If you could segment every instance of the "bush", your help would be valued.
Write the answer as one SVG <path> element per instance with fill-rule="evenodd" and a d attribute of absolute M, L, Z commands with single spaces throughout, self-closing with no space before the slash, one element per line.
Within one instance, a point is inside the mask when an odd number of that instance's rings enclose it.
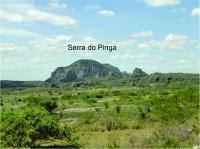
<path fill-rule="evenodd" d="M 65 93 L 62 97 L 61 95 L 61 99 L 66 100 L 71 98 L 73 96 L 71 94 L 67 92 L 68 93 Z"/>
<path fill-rule="evenodd" d="M 97 102 L 97 100 L 95 99 L 87 99 L 87 103 L 90 104 L 98 103 Z"/>
<path fill-rule="evenodd" d="M 28 106 L 31 106 L 38 105 L 42 99 L 40 97 L 34 96 L 29 96 L 25 99 L 28 101 Z"/>
<path fill-rule="evenodd" d="M 120 90 L 115 90 L 111 92 L 113 93 L 112 94 L 115 96 L 117 96 L 121 95 L 121 94 Z"/>
<path fill-rule="evenodd" d="M 117 149 L 115 148 L 120 148 L 120 137 L 115 135 L 114 136 L 110 135 L 109 135 L 108 140 L 109 138 L 109 143 L 107 144 L 107 148 L 112 148 Z"/>
<path fill-rule="evenodd" d="M 109 107 L 109 103 L 108 102 L 104 102 L 104 105 L 107 110 Z"/>
<path fill-rule="evenodd" d="M 103 95 L 96 95 L 96 98 L 103 98 Z"/>
<path fill-rule="evenodd" d="M 170 148 L 168 147 L 175 148 L 179 147 L 179 141 L 174 137 L 170 135 L 171 136 L 167 136 L 166 138 L 166 142 L 164 146 L 165 147 Z"/>
<path fill-rule="evenodd" d="M 96 112 L 100 112 L 101 110 L 101 108 L 97 107 L 95 108 Z"/>
<path fill-rule="evenodd" d="M 37 139 L 47 139 L 50 137 L 56 138 L 60 138 L 67 137 L 70 141 L 72 137 L 71 138 L 72 131 L 67 127 L 62 127 L 48 115 L 48 113 L 45 109 L 41 109 L 37 110 L 30 109 L 23 112 L 17 114 L 15 113 L 6 113 L 2 114 L 2 122 L 0 126 L 1 136 L 0 134 L 1 140 L 1 147 L 33 147 Z"/>
<path fill-rule="evenodd" d="M 108 120 L 106 124 L 106 127 L 108 131 L 110 131 L 114 128 L 114 124 L 113 120 Z"/>
<path fill-rule="evenodd" d="M 145 127 L 145 122 L 142 120 L 136 120 L 138 121 L 134 121 L 132 127 L 134 129 L 143 129 L 141 128 Z"/>
<path fill-rule="evenodd" d="M 111 119 L 107 121 L 106 124 L 106 129 L 109 131 L 118 129 L 122 130 L 128 128 L 128 126 L 123 122 L 125 121 L 119 120 L 113 120 Z"/>
<path fill-rule="evenodd" d="M 122 106 L 118 105 L 116 107 L 116 112 L 119 113 L 121 112 L 121 107 Z"/>
<path fill-rule="evenodd" d="M 53 112 L 55 108 L 57 108 L 58 105 L 56 101 L 44 101 L 46 102 L 41 102 L 40 105 L 46 109 L 49 113 L 52 113 Z"/>

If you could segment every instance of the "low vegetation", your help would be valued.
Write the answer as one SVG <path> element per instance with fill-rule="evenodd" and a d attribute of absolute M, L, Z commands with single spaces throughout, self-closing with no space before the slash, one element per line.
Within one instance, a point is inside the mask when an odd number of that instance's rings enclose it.
<path fill-rule="evenodd" d="M 110 88 L 109 85 L 104 87 L 96 85 L 92 86 L 86 86 L 82 85 L 77 87 L 70 88 L 66 87 L 55 88 L 49 87 L 47 88 L 41 87 L 21 89 L 2 89 L 1 100 L 1 123 L 0 127 L 1 133 L 1 147 L 57 147 L 105 148 L 109 148 L 158 147 L 156 148 L 164 147 L 168 148 L 173 147 L 182 147 L 186 148 L 199 145 L 199 135 L 200 129 L 198 124 L 199 120 L 199 90 L 197 85 L 189 85 L 182 86 L 178 84 L 158 84 L 153 86 L 140 88 L 122 86 Z"/>
<path fill-rule="evenodd" d="M 137 67 L 132 74 L 121 72 L 118 68 L 108 64 L 104 64 L 91 60 L 79 60 L 66 67 L 58 67 L 52 74 L 50 78 L 42 82 L 33 81 L 29 82 L 17 81 L 1 81 L 0 111 L 1 115 L 0 134 L 1 138 L 0 145 L 1 148 L 73 148 L 191 148 L 195 146 L 199 146 L 199 135 L 200 131 L 199 118 L 199 74 L 173 73 L 158 73 L 148 74 Z"/>

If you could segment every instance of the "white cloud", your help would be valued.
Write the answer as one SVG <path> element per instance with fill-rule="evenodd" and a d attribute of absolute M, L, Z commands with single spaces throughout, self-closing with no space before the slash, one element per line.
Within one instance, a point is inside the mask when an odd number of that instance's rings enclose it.
<path fill-rule="evenodd" d="M 71 41 L 71 36 L 61 35 L 58 36 L 53 38 L 44 38 L 35 40 L 32 42 L 32 46 L 37 49 L 41 49 L 45 51 L 53 51 L 51 50 L 55 51 L 59 49 L 60 50 L 61 50 L 66 47 L 67 43 L 67 42 Z"/>
<path fill-rule="evenodd" d="M 126 49 L 130 48 L 135 42 L 136 41 L 132 39 L 129 39 L 125 40 L 114 40 L 110 43 L 113 45 L 116 45 L 118 47 L 116 48 Z"/>
<path fill-rule="evenodd" d="M 138 63 L 141 59 L 142 60 L 146 59 L 150 57 L 150 55 L 146 53 L 139 53 L 135 54 L 129 53 L 124 53 L 126 54 L 118 55 L 118 54 L 111 57 L 111 59 L 116 60 L 126 60 L 133 59 L 137 61 Z"/>
<path fill-rule="evenodd" d="M 183 49 L 183 47 L 189 44 L 194 43 L 195 43 L 195 41 L 191 39 L 187 36 L 186 35 L 172 34 L 168 34 L 164 39 L 159 41 L 160 40 L 153 40 L 142 43 L 141 43 L 137 46 L 140 48 L 152 49 L 154 48 L 163 49 Z"/>
<path fill-rule="evenodd" d="M 192 11 L 191 15 L 194 16 L 200 16 L 200 7 L 198 8 L 194 8 Z"/>
<path fill-rule="evenodd" d="M 182 65 L 188 65 L 192 64 L 192 62 L 188 60 L 182 59 L 178 61 L 177 60 L 177 64 Z"/>
<path fill-rule="evenodd" d="M 56 0 L 52 0 L 49 4 L 51 7 L 60 9 L 62 8 L 66 8 L 69 7 L 65 4 L 60 2 L 61 1 Z"/>
<path fill-rule="evenodd" d="M 77 25 L 77 21 L 74 19 L 68 16 L 60 16 L 50 13 L 38 10 L 29 10 L 28 12 L 28 16 L 32 18 L 33 19 L 41 21 L 44 21 L 54 25 L 69 27 L 75 27 Z"/>
<path fill-rule="evenodd" d="M 13 43 L 1 43 L 0 46 L 0 51 L 3 52 L 22 52 L 27 51 L 30 49 L 28 47 L 20 46 L 17 45 Z"/>
<path fill-rule="evenodd" d="M 30 22 L 30 20 L 28 19 L 29 18 L 20 14 L 12 14 L 2 10 L 0 10 L 0 19 L 3 20 L 7 21 L 8 22 Z"/>
<path fill-rule="evenodd" d="M 39 49 L 43 51 L 53 52 L 53 53 L 57 52 L 58 54 L 59 50 L 61 52 L 67 50 L 67 48 L 68 44 L 72 44 L 74 46 L 89 46 L 90 44 L 95 45 L 99 44 L 98 43 L 98 41 L 94 38 L 90 36 L 86 36 L 79 40 L 72 39 L 72 37 L 70 36 L 62 35 L 58 35 L 60 36 L 49 38 L 43 38 L 35 40 L 32 43 L 33 48 L 35 49 Z"/>
<path fill-rule="evenodd" d="M 166 6 L 179 5 L 180 4 L 180 0 L 144 0 L 144 1 L 147 6 L 154 7 L 161 7 Z"/>
<path fill-rule="evenodd" d="M 30 3 L 23 1 L 19 1 L 7 0 L 1 3 L 1 8 L 2 10 L 6 10 L 6 12 L 9 12 L 13 14 L 18 13 L 25 13 L 28 11 L 26 10 L 35 9 L 35 6 L 31 3 Z M 11 4 L 12 2 L 12 6 Z"/>
<path fill-rule="evenodd" d="M 100 10 L 99 9 L 98 14 L 103 16 L 110 17 L 115 15 L 115 12 L 111 10 L 107 10 L 103 9 L 104 10 Z"/>
<path fill-rule="evenodd" d="M 71 17 L 67 16 L 62 16 L 58 15 L 48 12 L 40 10 L 29 4 L 18 4 L 14 3 L 12 7 L 8 6 L 4 6 L 2 10 L 0 10 L 0 18 L 2 21 L 11 22 L 23 23 L 28 22 L 28 23 L 32 22 L 39 21 L 47 22 L 53 25 L 68 27 L 76 27 L 78 24 L 77 20 Z M 29 8 L 29 9 L 22 8 L 24 7 L 22 6 Z M 16 7 L 13 6 L 17 5 L 16 6 Z"/>
<path fill-rule="evenodd" d="M 0 29 L 1 35 L 3 35 L 15 37 L 38 37 L 39 35 L 33 32 L 25 30 L 14 28 L 1 27 Z"/>
<path fill-rule="evenodd" d="M 154 33 L 151 31 L 140 31 L 142 32 L 137 32 L 132 34 L 131 37 L 135 37 L 133 38 L 138 37 L 145 37 L 152 36 Z"/>
<path fill-rule="evenodd" d="M 87 36 L 83 37 L 82 41 L 78 41 L 81 43 L 79 44 L 86 45 L 93 44 L 97 44 L 97 40 L 94 38 L 90 36 Z"/>
<path fill-rule="evenodd" d="M 176 64 L 177 65 L 181 68 L 186 68 L 187 67 L 191 68 L 196 65 L 196 64 L 189 60 L 183 59 L 181 59 L 177 61 Z"/>

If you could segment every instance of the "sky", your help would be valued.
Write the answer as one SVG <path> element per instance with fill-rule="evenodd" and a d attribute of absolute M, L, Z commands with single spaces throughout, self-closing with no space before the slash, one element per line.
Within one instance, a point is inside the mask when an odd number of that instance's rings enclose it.
<path fill-rule="evenodd" d="M 104 63 L 109 63 L 117 67 L 122 71 L 126 71 L 130 73 L 137 67 L 148 73 L 159 72 L 176 72 L 199 73 L 199 53 L 200 43 L 199 26 L 200 8 L 198 0 L 16 0 L 0 0 L 0 56 L 1 60 L 0 67 L 1 73 L 0 80 L 45 80 L 50 77 L 51 72 L 55 70 L 56 67 L 67 66 L 80 59 L 92 59 Z M 66 48 L 68 44 L 85 46 L 90 45 L 96 45 L 100 44 L 117 46 L 117 50 L 111 52 L 107 51 L 70 51 Z"/>

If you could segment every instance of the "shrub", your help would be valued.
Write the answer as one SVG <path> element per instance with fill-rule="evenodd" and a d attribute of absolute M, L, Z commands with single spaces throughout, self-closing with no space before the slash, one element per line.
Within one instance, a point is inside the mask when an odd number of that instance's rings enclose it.
<path fill-rule="evenodd" d="M 134 148 L 134 145 L 136 141 L 136 137 L 132 136 L 130 136 L 129 140 L 129 144 L 130 143 L 132 148 Z"/>
<path fill-rule="evenodd" d="M 96 95 L 96 98 L 103 98 L 103 95 Z"/>
<path fill-rule="evenodd" d="M 6 113 L 2 114 L 2 122 L 0 126 L 1 136 L 1 147 L 33 147 L 37 139 L 47 139 L 50 137 L 56 138 L 60 138 L 67 137 L 70 141 L 72 137 L 72 131 L 67 127 L 62 127 L 48 115 L 48 113 L 45 109 L 41 109 L 37 110 L 30 109 L 20 113 Z"/>
<path fill-rule="evenodd" d="M 104 105 L 107 110 L 109 107 L 109 103 L 108 102 L 104 102 Z"/>
<path fill-rule="evenodd" d="M 133 129 L 139 129 L 143 128 L 145 124 L 143 120 L 137 120 L 136 122 L 135 120 L 132 126 Z"/>
<path fill-rule="evenodd" d="M 114 96 L 118 96 L 122 94 L 121 93 L 119 90 L 116 90 L 112 91 L 112 93 Z"/>
<path fill-rule="evenodd" d="M 166 137 L 166 142 L 164 146 L 164 147 L 168 147 L 169 148 L 170 147 L 175 148 L 179 147 L 179 141 L 174 137 L 170 135 Z"/>
<path fill-rule="evenodd" d="M 115 148 L 120 148 L 120 140 L 119 136 L 114 136 L 110 135 L 108 139 L 109 139 L 109 143 L 107 145 L 108 148 L 112 148 L 117 149 Z"/>
<path fill-rule="evenodd" d="M 123 122 L 125 121 L 119 120 L 113 120 L 111 119 L 107 121 L 106 124 L 106 129 L 109 131 L 118 129 L 122 130 L 128 128 L 128 126 Z"/>
<path fill-rule="evenodd" d="M 95 107 L 96 112 L 100 112 L 101 108 L 96 107 L 96 109 Z"/>
<path fill-rule="evenodd" d="M 87 103 L 90 104 L 98 103 L 97 102 L 97 100 L 95 99 L 87 99 Z"/>
<path fill-rule="evenodd" d="M 119 113 L 121 112 L 121 107 L 122 106 L 118 105 L 116 107 L 116 112 Z"/>
<path fill-rule="evenodd" d="M 46 109 L 49 113 L 52 113 L 53 112 L 55 108 L 57 108 L 58 105 L 56 101 L 44 101 L 46 102 L 41 102 L 40 105 Z"/>
<path fill-rule="evenodd" d="M 114 128 L 114 124 L 113 120 L 108 120 L 106 124 L 106 127 L 108 131 L 110 131 Z"/>
<path fill-rule="evenodd" d="M 61 95 L 61 99 L 66 100 L 71 98 L 73 96 L 71 94 L 67 92 L 68 93 L 65 93 L 62 97 Z"/>
<path fill-rule="evenodd" d="M 40 97 L 34 96 L 29 96 L 25 99 L 28 101 L 28 106 L 30 106 L 39 105 L 39 104 L 42 99 Z"/>

